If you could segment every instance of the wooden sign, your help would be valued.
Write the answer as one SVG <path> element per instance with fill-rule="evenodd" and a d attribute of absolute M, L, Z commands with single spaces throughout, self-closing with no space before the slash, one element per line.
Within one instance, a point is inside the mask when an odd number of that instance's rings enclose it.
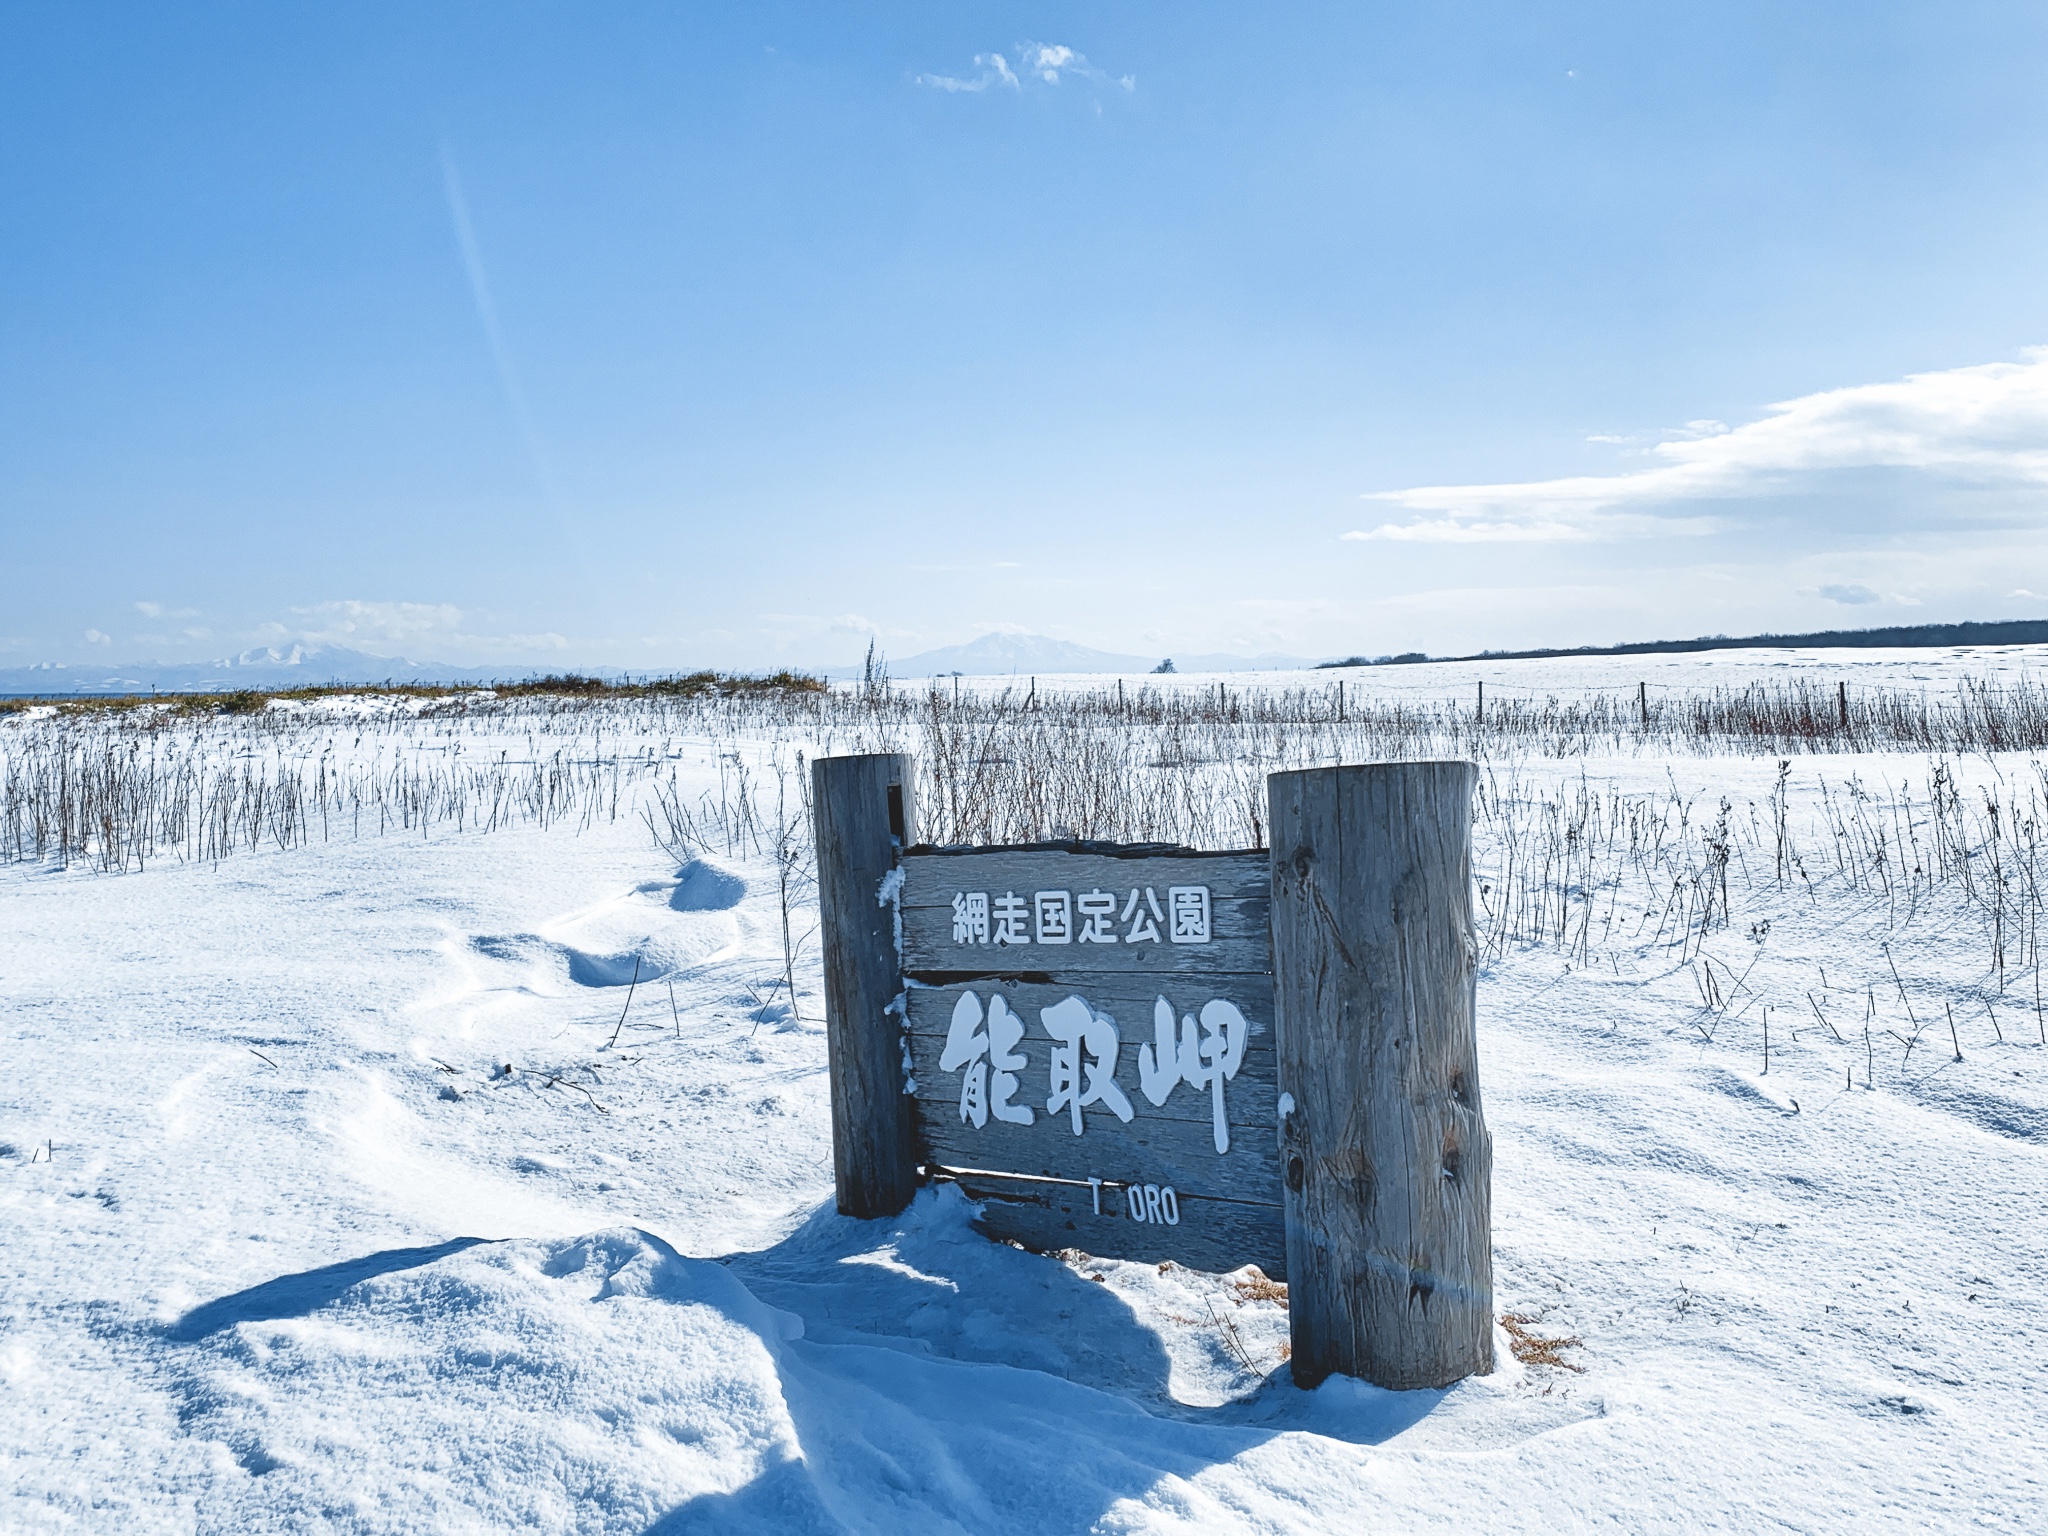
<path fill-rule="evenodd" d="M 951 1178 L 984 1204 L 983 1225 L 994 1235 L 1037 1246 L 1227 1270 L 1251 1262 L 1277 1278 L 1285 1275 L 1270 958 L 1270 872 L 1265 854 L 1103 853 L 1058 847 L 906 851 L 898 867 L 909 1091 L 927 1177 Z"/>
<path fill-rule="evenodd" d="M 1269 851 L 1232 853 L 1078 843 L 966 849 L 918 847 L 914 770 L 908 757 L 887 754 L 816 760 L 813 777 L 838 1209 L 860 1219 L 893 1216 L 930 1180 L 952 1180 L 979 1203 L 984 1229 L 1027 1246 L 1228 1271 L 1250 1263 L 1289 1284 L 1293 1380 L 1305 1387 L 1339 1371 L 1391 1388 L 1438 1387 L 1492 1366 L 1491 1149 L 1478 1097 L 1470 854 L 1471 764 L 1430 762 L 1349 766 L 1276 774 L 1268 780 Z"/>

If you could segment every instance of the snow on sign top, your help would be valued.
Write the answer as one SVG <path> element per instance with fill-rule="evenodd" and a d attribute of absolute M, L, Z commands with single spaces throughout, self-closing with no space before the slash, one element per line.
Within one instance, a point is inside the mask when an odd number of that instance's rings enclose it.
<path fill-rule="evenodd" d="M 1106 1256 L 1165 1258 L 1222 1270 L 1252 1261 L 1276 1277 L 1285 1271 L 1270 951 L 1270 870 L 1265 853 L 1205 854 L 995 848 L 904 853 L 898 870 L 906 1071 L 924 1165 L 984 1200 L 984 1227 L 1039 1247 L 1077 1247 Z"/>

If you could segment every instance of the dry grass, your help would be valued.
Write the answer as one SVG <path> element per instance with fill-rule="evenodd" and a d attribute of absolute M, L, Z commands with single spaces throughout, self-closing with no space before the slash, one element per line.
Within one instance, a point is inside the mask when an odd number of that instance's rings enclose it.
<path fill-rule="evenodd" d="M 1277 1303 L 1283 1308 L 1287 1307 L 1289 1298 L 1288 1286 L 1284 1283 L 1271 1280 L 1253 1266 L 1249 1275 L 1232 1283 L 1231 1288 L 1242 1302 L 1264 1301 Z"/>
<path fill-rule="evenodd" d="M 1549 1338 L 1530 1332 L 1531 1327 L 1540 1323 L 1541 1319 L 1529 1314 L 1504 1314 L 1501 1320 L 1515 1358 L 1524 1365 L 1540 1365 L 1583 1374 L 1585 1368 L 1563 1357 L 1563 1350 L 1583 1347 L 1582 1340 L 1576 1336 Z"/>
<path fill-rule="evenodd" d="M 89 705 L 0 722 L 0 859 L 131 870 L 160 857 L 214 862 L 236 851 L 378 834 L 645 819 L 668 852 L 775 858 L 790 919 L 784 981 L 794 995 L 813 911 L 807 831 L 808 754 L 904 750 L 918 758 L 920 835 L 942 845 L 1074 838 L 1248 849 L 1264 845 L 1265 779 L 1273 771 L 1338 763 L 1465 754 L 1482 767 L 1474 809 L 1476 918 L 1485 959 L 1536 943 L 1583 963 L 1618 946 L 1701 967 L 1703 1009 L 1719 1015 L 1741 981 L 1714 975 L 1709 936 L 1742 928 L 1785 895 L 1882 912 L 1886 929 L 1967 915 L 1984 942 L 1987 1005 L 2040 964 L 2039 923 L 2048 901 L 2048 766 L 2003 761 L 1994 788 L 1964 788 L 1947 759 L 1930 760 L 1924 779 L 1865 783 L 1861 766 L 1781 756 L 1770 792 L 1741 799 L 1669 787 L 1628 792 L 1542 765 L 1593 750 L 1760 752 L 1790 741 L 1811 752 L 1977 741 L 2014 745 L 2048 736 L 2048 690 L 1961 684 L 1950 697 L 1785 686 L 1637 699 L 1488 701 L 1487 710 L 1360 698 L 1335 689 L 1096 689 L 1064 694 L 893 689 L 882 678 L 830 692 L 803 678 L 731 679 L 708 673 L 624 688 L 572 677 L 538 681 L 519 697 L 399 690 L 341 713 L 315 699 L 262 696 L 258 711 L 222 695 L 212 713 Z M 684 762 L 716 762 L 712 787 Z"/>
<path fill-rule="evenodd" d="M 249 720 L 225 725 L 203 720 L 183 729 L 147 731 L 72 722 L 39 731 L 32 725 L 0 745 L 0 861 L 85 863 L 107 872 L 141 868 L 152 859 L 217 862 L 238 849 L 278 848 L 397 830 L 423 836 L 432 828 L 487 831 L 505 825 L 612 820 L 631 807 L 637 783 L 655 771 L 648 760 L 536 743 L 515 759 L 508 753 L 467 758 L 451 747 L 405 740 L 346 758 L 317 735 L 311 743 L 260 733 Z"/>
<path fill-rule="evenodd" d="M 710 671 L 636 679 L 606 679 L 577 674 L 556 674 L 511 682 L 453 685 L 388 683 L 364 685 L 331 684 L 279 689 L 244 689 L 208 692 L 54 698 L 0 698 L 0 715 L 48 706 L 67 716 L 145 712 L 171 717 L 260 714 L 274 702 L 300 704 L 327 699 L 363 697 L 461 703 L 502 699 L 634 700 L 639 699 L 722 699 L 827 693 L 828 685 L 822 678 L 785 669 L 769 675 L 726 674 Z"/>

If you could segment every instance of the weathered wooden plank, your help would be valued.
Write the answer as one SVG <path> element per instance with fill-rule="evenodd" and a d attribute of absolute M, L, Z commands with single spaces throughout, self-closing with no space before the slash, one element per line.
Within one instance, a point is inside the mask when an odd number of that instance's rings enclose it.
<path fill-rule="evenodd" d="M 1019 1102 L 1031 1102 L 1029 1088 L 1041 1102 L 1050 1095 L 1051 1055 L 1056 1041 L 1045 1032 L 1041 1011 L 1076 995 L 1114 1024 L 1119 1036 L 1113 1078 L 1133 1105 L 1144 1115 L 1211 1123 L 1211 1093 L 1184 1083 L 1157 1106 L 1144 1096 L 1139 1063 L 1141 1049 L 1150 1048 L 1153 1063 L 1161 1062 L 1156 1004 L 1163 997 L 1171 1004 L 1172 1038 L 1176 1047 L 1187 1017 L 1198 1018 L 1207 1003 L 1220 997 L 1237 1006 L 1247 1022 L 1246 1046 L 1238 1071 L 1225 1082 L 1226 1124 L 1256 1125 L 1269 1140 L 1274 1126 L 1276 1067 L 1271 1026 L 1273 998 L 1272 979 L 1261 976 L 1222 977 L 1209 980 L 1155 974 L 1092 976 L 1042 983 L 987 978 L 936 988 L 912 984 L 908 993 L 908 1023 L 918 1096 L 957 1102 L 961 1092 L 960 1072 L 938 1066 L 960 996 L 971 991 L 984 1006 L 1000 995 L 1026 1028 L 1016 1047 L 1029 1064 L 1019 1070 Z M 1108 1112 L 1093 1107 L 1085 1111 L 1090 1120 Z"/>
<path fill-rule="evenodd" d="M 813 800 L 831 1089 L 835 1184 L 839 1211 L 863 1219 L 895 1214 L 909 1203 L 919 1183 L 914 1108 L 903 1091 L 902 982 L 897 965 L 893 912 L 882 891 L 899 849 L 911 840 L 915 829 L 914 764 L 906 755 L 879 754 L 817 759 L 813 765 Z"/>
<path fill-rule="evenodd" d="M 1124 1187 L 1104 1185 L 1098 1197 L 1092 1186 L 958 1171 L 949 1174 L 969 1197 L 983 1203 L 979 1224 L 994 1238 L 1011 1240 L 1040 1251 L 1076 1249 L 1096 1257 L 1148 1262 L 1172 1261 L 1199 1270 L 1227 1272 L 1252 1263 L 1274 1280 L 1286 1280 L 1285 1230 L 1281 1206 L 1189 1197 L 1178 1201 L 1177 1222 L 1131 1220 L 1129 1195 Z"/>
<path fill-rule="evenodd" d="M 902 1029 L 893 1036 L 897 1115 L 910 1126 L 910 1146 L 927 1176 L 955 1177 L 985 1204 L 984 1229 L 1030 1245 L 1227 1270 L 1252 1262 L 1278 1278 L 1286 1267 L 1270 946 L 1270 866 L 1263 855 L 1089 847 L 895 851 L 898 947 L 889 956 L 903 999 Z M 855 1114 L 872 1115 L 886 1079 L 877 1029 L 834 1034 L 835 1140 L 858 1141 Z M 897 1194 L 847 1187 L 862 1158 L 883 1165 L 894 1140 L 885 1125 L 839 1159 L 842 1210 L 875 1215 Z M 835 924 L 854 917 L 863 879 L 838 879 L 826 915 L 829 1004 Z M 868 1048 L 844 1071 L 840 1035 Z M 971 993 L 973 1016 L 962 1031 L 955 1013 Z M 821 884 L 828 833 L 820 812 Z M 868 1076 L 841 1090 L 854 1067 Z M 1157 1006 L 1168 1003 L 1164 1040 Z"/>
<path fill-rule="evenodd" d="M 940 988 L 912 987 L 908 995 L 909 1047 L 921 1155 L 927 1165 L 1054 1182 L 1028 1197 L 1009 1184 L 1000 1189 L 1017 1213 L 990 1229 L 1038 1246 L 1080 1246 L 1110 1256 L 1157 1256 L 1211 1269 L 1280 1263 L 1278 1216 L 1282 1177 L 1276 1137 L 1277 1072 L 1270 1018 L 1272 978 L 1259 975 L 1199 979 L 1149 973 L 1068 978 L 1052 983 L 983 980 Z M 1130 1184 L 1174 1191 L 1168 1199 L 1208 1212 L 1205 1246 L 1189 1249 L 1175 1225 L 1161 1223 L 1128 1248 L 1106 1249 L 1057 1234 L 1074 1217 L 1073 1189 L 1087 1193 L 1090 1221 L 1096 1220 L 1096 1191 Z M 1082 1135 L 1074 1135 L 1072 1106 L 1061 1101 L 1052 1065 L 1059 1027 L 1072 1029 L 1079 997 L 1084 1015 L 1115 1030 L 1085 1042 L 1079 1065 L 1103 1067 L 1132 1115 L 1125 1121 L 1106 1100 L 1082 1105 Z M 1003 1057 L 1016 1081 L 1006 1094 L 991 1093 L 994 1041 L 946 1060 L 948 1040 L 990 1033 L 999 998 L 1009 1018 Z M 1216 1150 L 1216 1083 L 1199 1052 L 1202 1039 L 1210 1039 L 1215 1065 L 1236 1068 L 1220 1081 L 1227 1151 Z M 1230 1249 L 1247 1217 L 1226 1215 L 1241 1206 L 1267 1211 L 1257 1249 Z M 1239 1049 L 1229 1050 L 1230 1020 L 1218 1014 L 1214 1033 L 1201 1024 L 1205 1006 L 1221 998 L 1243 1019 Z M 1174 1003 L 1168 1047 L 1161 1053 L 1154 1005 L 1163 993 Z M 1165 1102 L 1155 1105 L 1146 1091 L 1139 1046 L 1148 1048 L 1143 1066 L 1170 1072 L 1152 1081 Z M 1137 1229 L 1117 1197 L 1109 1196 L 1104 1207 Z M 1028 1125 L 1004 1120 L 997 1104 L 1031 1116 Z M 1193 1068 L 1196 1081 L 1170 1077 L 1175 1064 Z M 979 1067 L 975 1094 L 962 1094 Z M 964 1031 L 955 1029 L 965 999 Z"/>
<path fill-rule="evenodd" d="M 1281 774 L 1269 778 L 1278 1060 L 1294 1376 L 1305 1387 L 1339 1371 L 1394 1389 L 1438 1387 L 1493 1366 L 1490 1231 L 1490 1143 L 1481 1111 L 1476 1065 L 1475 950 L 1470 914 L 1470 800 L 1476 772 L 1470 763 L 1376 764 Z"/>
<path fill-rule="evenodd" d="M 1156 1001 L 1164 996 L 1177 1015 L 1199 1014 L 1205 1003 L 1221 997 L 1238 1005 L 1252 1025 L 1250 1040 L 1271 1042 L 1271 1009 L 1274 997 L 1274 977 L 1256 972 L 1208 976 L 1150 972 L 1072 975 L 1055 971 L 1041 977 L 992 976 L 952 979 L 940 984 L 914 983 L 910 990 L 910 1028 L 946 1030 L 954 1003 L 962 990 L 972 990 L 985 997 L 1001 991 L 1012 1007 L 1044 1007 L 1069 995 L 1081 995 L 1100 1013 L 1114 1017 L 1126 1050 L 1156 1037 Z"/>
<path fill-rule="evenodd" d="M 1269 1047 L 1256 1058 L 1250 1057 L 1225 1092 L 1225 1124 L 1234 1143 L 1242 1130 L 1271 1141 L 1277 1124 L 1277 1063 Z M 961 1073 L 938 1070 L 946 1036 L 914 1033 L 910 1040 L 913 1062 L 911 1090 L 915 1097 L 936 1106 L 960 1106 L 964 1088 Z M 1127 1053 L 1119 1081 L 1137 1117 L 1193 1125 L 1212 1138 L 1214 1113 L 1209 1092 L 1179 1088 L 1160 1106 L 1137 1097 Z M 1019 1072 L 1020 1086 L 1010 1102 L 1032 1106 L 1037 1119 L 1047 1118 L 1046 1103 L 1052 1094 L 1048 1071 L 1042 1061 L 1028 1077 Z M 1092 1103 L 1083 1111 L 1085 1126 L 1118 1124 L 1112 1112 Z M 1070 1111 L 1063 1107 L 1055 1113 L 1063 1126 L 1070 1124 Z"/>
<path fill-rule="evenodd" d="M 1090 1178 L 1171 1186 L 1187 1195 L 1279 1205 L 1283 1171 L 1276 1138 L 1270 1126 L 1262 1134 L 1234 1136 L 1228 1154 L 1216 1155 L 1206 1124 L 1136 1118 L 1128 1125 L 1093 1123 L 1081 1138 L 1072 1136 L 1063 1115 L 1055 1128 L 1042 1113 L 1030 1128 L 991 1121 L 981 1129 L 960 1121 L 958 1104 L 918 1100 L 916 1115 L 924 1163 L 1086 1183 Z"/>
<path fill-rule="evenodd" d="M 1000 848 L 974 851 L 912 850 L 902 859 L 904 882 L 901 896 L 903 969 L 913 975 L 1159 972 L 1203 975 L 1270 972 L 1270 868 L 1264 854 L 1152 853 L 1123 857 L 1092 851 Z"/>

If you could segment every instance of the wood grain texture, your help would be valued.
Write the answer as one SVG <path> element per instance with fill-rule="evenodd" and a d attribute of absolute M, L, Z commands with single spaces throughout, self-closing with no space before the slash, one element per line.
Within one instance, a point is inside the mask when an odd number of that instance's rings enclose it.
<path fill-rule="evenodd" d="M 1091 974 L 1147 971 L 1179 974 L 1270 973 L 1270 868 L 1264 854 L 1142 853 L 1128 857 L 1065 850 L 994 848 L 970 851 L 915 849 L 903 858 L 903 965 L 908 975 L 1013 973 Z M 1114 896 L 1118 920 L 1110 926 L 1117 943 L 1040 943 L 1033 923 L 1027 943 L 956 943 L 953 900 L 957 892 L 1017 896 L 1028 905 L 1039 891 L 1064 891 L 1075 897 L 1098 891 Z M 1174 943 L 1164 924 L 1157 942 L 1127 942 L 1139 918 L 1121 919 L 1133 891 L 1140 892 L 1139 914 L 1150 911 L 1141 894 L 1149 888 L 1164 908 L 1173 887 L 1208 889 L 1212 939 L 1207 943 Z"/>
<path fill-rule="evenodd" d="M 1042 1113 L 1032 1128 L 991 1123 L 981 1130 L 959 1120 L 957 1103 L 919 1102 L 923 1157 L 930 1164 L 1080 1181 L 1093 1177 L 1173 1186 L 1188 1195 L 1279 1206 L 1283 1171 L 1271 1124 L 1255 1139 L 1239 1135 L 1226 1155 L 1216 1156 L 1205 1127 L 1182 1121 L 1147 1121 L 1140 1117 L 1112 1131 L 1095 1125 L 1077 1139 L 1063 1122 L 1051 1127 Z"/>
<path fill-rule="evenodd" d="M 1181 1200 L 1178 1225 L 1133 1222 L 1128 1215 L 1126 1189 L 1104 1185 L 1098 1214 L 1091 1186 L 962 1171 L 948 1173 L 969 1197 L 983 1203 L 978 1225 L 992 1237 L 1014 1241 L 1040 1252 L 1076 1249 L 1096 1257 L 1156 1263 L 1169 1260 L 1197 1270 L 1225 1273 L 1251 1263 L 1275 1280 L 1286 1281 L 1286 1250 L 1282 1209 L 1278 1204 L 1254 1204 L 1189 1197 Z"/>
<path fill-rule="evenodd" d="M 918 1185 L 918 1160 L 913 1109 L 903 1089 L 902 981 L 897 960 L 894 907 L 881 899 L 883 883 L 895 865 L 899 847 L 915 838 L 914 762 L 903 754 L 878 754 L 816 759 L 812 782 L 831 1089 L 835 1187 L 839 1212 L 864 1219 L 893 1215 L 909 1204 Z M 892 836 L 892 810 L 902 829 Z"/>
<path fill-rule="evenodd" d="M 1339 1371 L 1394 1389 L 1438 1387 L 1494 1366 L 1490 1217 L 1491 1148 L 1479 1100 L 1475 1027 L 1475 950 L 1470 911 L 1470 801 L 1476 774 L 1470 763 L 1440 762 L 1333 768 L 1275 775 L 1269 778 L 1278 1083 L 1293 1105 L 1281 1128 L 1294 1376 L 1305 1387 Z"/>

